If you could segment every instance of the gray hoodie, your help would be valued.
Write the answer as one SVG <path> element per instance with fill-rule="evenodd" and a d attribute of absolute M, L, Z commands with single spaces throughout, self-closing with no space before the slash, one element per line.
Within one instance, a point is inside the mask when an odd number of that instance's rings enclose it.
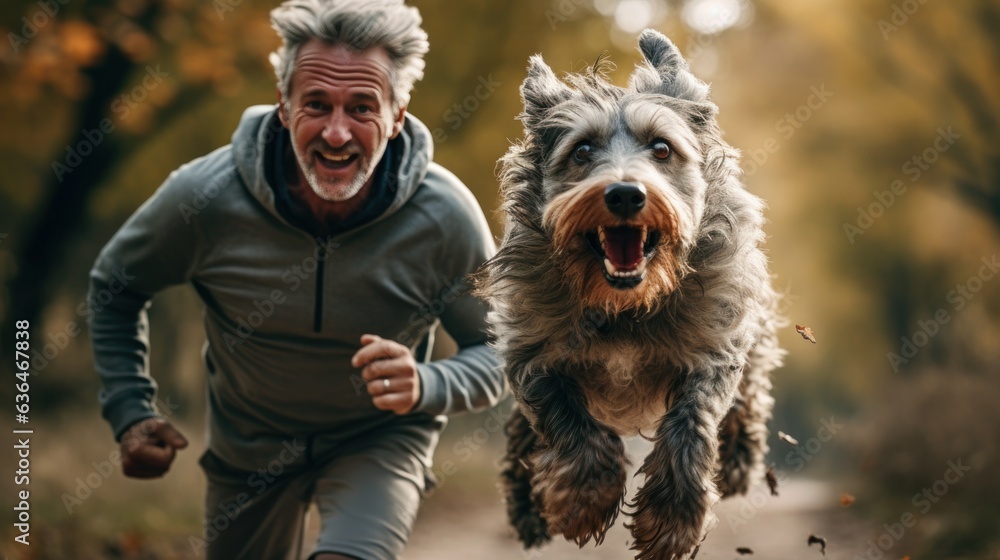
<path fill-rule="evenodd" d="M 443 415 L 495 405 L 505 387 L 494 353 L 485 345 L 485 305 L 468 293 L 466 276 L 494 253 L 494 243 L 482 212 L 469 190 L 450 172 L 433 163 L 429 131 L 409 114 L 402 133 L 390 143 L 393 157 L 387 173 L 396 193 L 388 208 L 369 223 L 320 239 L 290 224 L 276 208 L 274 192 L 267 181 L 268 149 L 281 126 L 273 105 L 248 108 L 232 138 L 232 143 L 179 168 L 131 217 L 102 250 L 91 273 L 91 330 L 96 367 L 102 380 L 101 409 L 118 438 L 134 422 L 157 414 L 154 405 L 156 386 L 148 371 L 147 307 L 153 295 L 172 285 L 191 283 L 204 303 L 209 397 L 209 449 L 231 466 L 254 472 L 293 445 L 308 449 L 295 460 L 305 462 L 348 441 L 374 437 L 389 430 L 412 435 L 412 450 L 427 466 L 438 433 L 446 421 Z M 427 340 L 440 323 L 460 346 L 455 357 L 418 365 L 423 396 L 415 412 L 401 417 L 374 407 L 351 357 L 360 347 L 360 334 L 371 333 L 414 347 Z"/>

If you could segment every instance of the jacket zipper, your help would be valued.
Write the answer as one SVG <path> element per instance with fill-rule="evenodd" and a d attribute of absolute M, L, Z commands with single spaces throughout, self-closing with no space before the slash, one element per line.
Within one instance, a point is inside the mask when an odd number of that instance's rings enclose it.
<path fill-rule="evenodd" d="M 316 280 L 316 292 L 314 314 L 314 322 L 313 329 L 316 334 L 322 331 L 323 313 L 324 274 L 326 258 L 326 250 L 318 241 L 317 243 L 321 250 L 317 252 L 318 258 Z"/>

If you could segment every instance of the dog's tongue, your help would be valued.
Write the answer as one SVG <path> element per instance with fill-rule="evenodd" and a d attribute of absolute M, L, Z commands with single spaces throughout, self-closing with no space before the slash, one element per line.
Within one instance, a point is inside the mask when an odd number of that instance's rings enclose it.
<path fill-rule="evenodd" d="M 612 227 L 605 229 L 605 252 L 612 265 L 618 270 L 630 270 L 638 266 L 643 257 L 642 248 L 641 229 L 629 227 Z"/>

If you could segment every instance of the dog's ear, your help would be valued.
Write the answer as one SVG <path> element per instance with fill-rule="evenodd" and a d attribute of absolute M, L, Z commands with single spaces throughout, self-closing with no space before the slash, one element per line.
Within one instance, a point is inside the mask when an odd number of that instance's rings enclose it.
<path fill-rule="evenodd" d="M 559 103 L 569 98 L 572 94 L 572 90 L 558 78 L 548 65 L 544 61 L 540 55 L 534 55 L 529 59 L 528 74 L 521 87 L 521 93 L 524 105 L 524 112 L 522 116 L 526 126 L 530 126 L 542 118 L 547 111 Z"/>
<path fill-rule="evenodd" d="M 637 67 L 630 78 L 630 87 L 635 91 L 661 94 L 698 103 L 706 102 L 709 98 L 709 86 L 694 76 L 689 70 L 688 64 L 678 49 L 666 36 L 652 29 L 645 29 L 639 37 L 639 49 L 647 63 Z"/>

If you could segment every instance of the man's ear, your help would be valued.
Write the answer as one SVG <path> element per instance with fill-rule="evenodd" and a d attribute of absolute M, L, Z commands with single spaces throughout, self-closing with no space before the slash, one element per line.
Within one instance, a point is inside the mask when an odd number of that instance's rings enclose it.
<path fill-rule="evenodd" d="M 278 104 L 278 113 L 279 119 L 282 124 L 285 128 L 289 128 L 288 117 L 288 106 L 286 101 L 284 98 L 280 89 L 277 90 Z"/>
<path fill-rule="evenodd" d="M 405 117 L 407 106 L 404 105 L 398 109 L 398 113 L 394 117 L 394 121 L 392 127 L 392 131 L 389 137 L 390 140 L 396 138 L 401 131 L 403 127 L 405 121 Z"/>

